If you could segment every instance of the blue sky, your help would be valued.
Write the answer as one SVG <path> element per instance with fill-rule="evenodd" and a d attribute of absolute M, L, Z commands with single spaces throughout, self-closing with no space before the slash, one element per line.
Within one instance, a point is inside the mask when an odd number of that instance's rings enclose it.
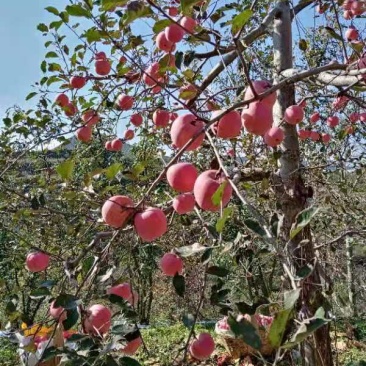
<path fill-rule="evenodd" d="M 26 96 L 31 90 L 31 84 L 40 79 L 41 73 L 39 66 L 44 56 L 44 44 L 45 40 L 41 33 L 36 28 L 39 23 L 48 23 L 54 19 L 53 15 L 43 10 L 47 6 L 52 5 L 60 7 L 69 2 L 66 0 L 0 0 L 0 46 L 2 57 L 0 57 L 0 118 L 3 118 L 6 109 L 15 104 L 25 106 L 24 100 Z"/>

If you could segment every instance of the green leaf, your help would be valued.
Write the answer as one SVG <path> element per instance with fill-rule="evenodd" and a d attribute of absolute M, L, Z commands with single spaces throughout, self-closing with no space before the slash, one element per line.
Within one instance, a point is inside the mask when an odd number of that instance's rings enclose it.
<path fill-rule="evenodd" d="M 76 163 L 72 160 L 66 160 L 56 167 L 57 174 L 58 173 L 61 177 L 62 179 L 66 181 L 71 179 L 72 177 L 75 164 Z"/>
<path fill-rule="evenodd" d="M 25 100 L 26 100 L 26 101 L 31 99 L 38 94 L 36 93 L 38 92 L 32 92 L 28 94 Z"/>
<path fill-rule="evenodd" d="M 156 22 L 155 23 L 153 27 L 153 30 L 154 34 L 158 34 L 159 33 L 172 23 L 172 21 L 168 19 L 163 19 Z"/>
<path fill-rule="evenodd" d="M 109 167 L 105 169 L 105 174 L 107 178 L 107 179 L 112 180 L 118 173 L 122 168 L 122 164 L 120 163 L 115 163 L 109 166 Z"/>
<path fill-rule="evenodd" d="M 224 180 L 220 185 L 211 198 L 212 202 L 215 206 L 219 206 L 222 200 L 225 188 L 228 183 L 228 181 Z"/>
<path fill-rule="evenodd" d="M 79 317 L 79 314 L 77 308 L 73 308 L 71 309 L 66 309 L 66 313 L 67 317 L 66 318 L 63 322 L 62 321 L 64 330 L 68 330 L 72 328 L 78 321 Z"/>
<path fill-rule="evenodd" d="M 296 289 L 294 290 L 286 291 L 284 294 L 284 308 L 287 309 L 292 309 L 296 303 L 300 295 L 301 289 Z"/>
<path fill-rule="evenodd" d="M 182 0 L 180 1 L 182 13 L 185 15 L 189 15 L 192 7 L 200 2 L 202 0 Z"/>
<path fill-rule="evenodd" d="M 332 28 L 327 26 L 325 27 L 324 28 L 331 37 L 337 40 L 343 41 L 342 40 L 342 36 L 335 32 L 336 31 Z"/>
<path fill-rule="evenodd" d="M 226 222 L 229 218 L 231 215 L 233 211 L 233 207 L 228 207 L 223 210 L 223 212 L 222 217 L 220 217 L 216 224 L 216 231 L 218 232 L 222 232 Z"/>
<path fill-rule="evenodd" d="M 47 7 L 44 9 L 51 13 L 55 15 L 59 15 L 59 12 L 57 8 L 51 6 Z"/>
<path fill-rule="evenodd" d="M 253 11 L 249 9 L 247 9 L 235 16 L 231 22 L 232 24 L 232 28 L 231 30 L 232 34 L 235 34 L 240 31 L 241 28 L 244 27 L 252 16 L 253 15 Z"/>
<path fill-rule="evenodd" d="M 184 246 L 176 249 L 174 250 L 182 257 L 187 257 L 206 251 L 207 247 L 202 245 L 198 243 L 194 243 L 194 244 L 188 246 Z"/>
<path fill-rule="evenodd" d="M 312 206 L 302 211 L 298 214 L 296 219 L 296 223 L 294 223 L 290 233 L 290 239 L 293 239 L 303 228 L 307 226 L 315 215 L 319 212 L 319 208 Z"/>
<path fill-rule="evenodd" d="M 57 58 L 59 57 L 57 53 L 53 51 L 48 52 L 45 56 L 45 58 Z"/>
<path fill-rule="evenodd" d="M 42 72 L 45 73 L 47 70 L 47 62 L 44 60 L 43 60 L 40 67 Z"/>
<path fill-rule="evenodd" d="M 126 26 L 133 22 L 134 20 L 146 17 L 150 17 L 154 14 L 150 7 L 145 5 L 142 1 L 138 2 L 139 1 L 136 1 L 137 5 L 135 9 L 131 10 L 128 9 L 123 16 L 122 21 L 123 26 Z"/>
<path fill-rule="evenodd" d="M 230 314 L 228 318 L 228 323 L 232 332 L 233 332 L 236 337 L 241 339 L 247 344 L 255 349 L 259 350 L 262 345 L 261 340 L 254 325 L 247 320 L 243 319 L 238 323 L 235 318 Z"/>
<path fill-rule="evenodd" d="M 125 356 L 118 360 L 119 365 L 122 366 L 141 366 L 141 364 L 136 360 L 132 358 Z"/>
<path fill-rule="evenodd" d="M 46 296 L 51 295 L 51 294 L 48 288 L 42 287 L 37 289 L 32 290 L 29 296 L 33 299 L 38 299 Z"/>
<path fill-rule="evenodd" d="M 304 39 L 300 39 L 299 42 L 299 46 L 300 50 L 305 51 L 307 50 L 308 46 L 307 41 Z"/>
<path fill-rule="evenodd" d="M 314 267 L 310 264 L 305 264 L 305 265 L 298 269 L 296 273 L 297 280 L 298 279 L 304 279 L 308 277 L 313 271 Z"/>
<path fill-rule="evenodd" d="M 128 0 L 101 0 L 102 10 L 107 11 L 115 8 L 116 7 L 121 7 L 127 4 Z"/>
<path fill-rule="evenodd" d="M 62 307 L 65 309 L 74 309 L 77 307 L 78 303 L 78 299 L 76 296 L 69 294 L 61 294 L 55 299 L 54 306 L 57 307 Z"/>
<path fill-rule="evenodd" d="M 252 219 L 245 219 L 244 222 L 245 225 L 252 231 L 256 234 L 262 237 L 267 237 L 266 231 L 264 229 L 258 222 Z"/>
<path fill-rule="evenodd" d="M 86 38 L 88 43 L 97 42 L 101 40 L 102 39 L 102 35 L 100 31 L 98 29 L 94 28 L 91 28 L 86 31 L 85 32 L 82 36 L 82 37 Z"/>
<path fill-rule="evenodd" d="M 46 24 L 42 23 L 40 23 L 39 25 L 38 23 L 37 29 L 42 32 L 48 32 L 48 28 Z"/>
<path fill-rule="evenodd" d="M 66 10 L 69 15 L 79 17 L 84 17 L 89 18 L 90 16 L 90 12 L 79 4 L 74 4 L 76 5 L 70 5 L 66 6 Z"/>
<path fill-rule="evenodd" d="M 173 278 L 173 285 L 175 289 L 177 294 L 182 297 L 184 296 L 185 288 L 185 280 L 183 276 L 178 274 L 176 274 Z"/>
<path fill-rule="evenodd" d="M 286 327 L 291 315 L 293 311 L 292 307 L 291 309 L 285 309 L 278 312 L 275 316 L 270 328 L 268 338 L 271 344 L 274 348 L 277 348 L 281 346 L 283 337 L 286 330 Z"/>
<path fill-rule="evenodd" d="M 229 275 L 230 271 L 225 268 L 217 266 L 212 266 L 208 268 L 206 272 L 208 274 L 220 277 L 225 277 Z"/>

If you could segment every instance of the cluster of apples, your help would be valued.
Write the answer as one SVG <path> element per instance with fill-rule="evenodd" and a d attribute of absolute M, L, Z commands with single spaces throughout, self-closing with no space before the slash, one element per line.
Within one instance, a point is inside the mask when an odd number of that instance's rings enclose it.
<path fill-rule="evenodd" d="M 344 10 L 343 14 L 344 18 L 348 20 L 352 19 L 356 16 L 359 16 L 363 14 L 366 10 L 366 3 L 362 0 L 345 0 L 342 5 L 343 10 Z"/>

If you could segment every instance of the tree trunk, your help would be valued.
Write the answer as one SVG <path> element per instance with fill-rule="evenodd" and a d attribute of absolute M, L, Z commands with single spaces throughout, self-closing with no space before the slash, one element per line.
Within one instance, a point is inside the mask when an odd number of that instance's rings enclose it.
<path fill-rule="evenodd" d="M 298 307 L 306 318 L 312 316 L 319 307 L 324 305 L 324 298 L 322 294 L 321 283 L 315 260 L 314 248 L 309 227 L 306 228 L 290 241 L 290 232 L 297 215 L 306 207 L 307 199 L 310 195 L 310 190 L 305 185 L 301 175 L 300 164 L 300 155 L 299 144 L 296 127 L 282 122 L 285 109 L 289 106 L 295 104 L 295 93 L 293 85 L 289 85 L 279 91 L 274 109 L 274 121 L 277 126 L 281 125 L 284 131 L 285 137 L 281 147 L 281 156 L 279 160 L 280 166 L 274 177 L 273 182 L 276 196 L 277 208 L 283 216 L 282 238 L 287 244 L 287 257 L 292 275 L 296 274 L 297 270 L 307 264 L 315 266 L 312 275 L 302 282 L 301 300 Z M 288 1 L 279 1 L 276 6 L 278 11 L 275 17 L 273 31 L 274 63 L 275 71 L 274 80 L 278 81 L 280 72 L 293 67 L 293 54 L 291 7 Z M 304 364 L 328 366 L 332 365 L 331 345 L 328 325 L 315 332 L 313 339 L 308 341 L 303 348 L 303 356 Z"/>

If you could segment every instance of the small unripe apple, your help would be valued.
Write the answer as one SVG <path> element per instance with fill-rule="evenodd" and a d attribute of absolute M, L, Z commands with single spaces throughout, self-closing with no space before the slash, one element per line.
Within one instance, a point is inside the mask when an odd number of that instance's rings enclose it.
<path fill-rule="evenodd" d="M 295 125 L 299 123 L 303 120 L 304 116 L 304 112 L 303 108 L 298 105 L 291 105 L 293 106 L 289 106 L 285 111 L 284 115 L 284 119 L 288 124 Z"/>
<path fill-rule="evenodd" d="M 231 111 L 226 114 L 217 122 L 211 127 L 216 136 L 221 138 L 228 139 L 236 138 L 240 135 L 242 126 L 241 123 L 241 117 L 238 111 Z M 222 110 L 212 112 L 211 117 L 212 119 L 223 112 Z"/>
<path fill-rule="evenodd" d="M 116 104 L 119 109 L 124 110 L 130 110 L 132 107 L 134 102 L 134 98 L 123 93 L 117 97 Z"/>
<path fill-rule="evenodd" d="M 162 271 L 166 276 L 170 276 L 173 277 L 177 274 L 181 274 L 183 270 L 183 262 L 181 258 L 175 254 L 173 253 L 165 253 L 163 257 L 161 258 L 160 263 L 160 267 Z"/>
<path fill-rule="evenodd" d="M 80 89 L 84 87 L 86 83 L 86 78 L 81 76 L 73 76 L 72 78 L 71 76 L 70 83 L 71 87 L 76 89 Z"/>
<path fill-rule="evenodd" d="M 143 117 L 139 114 L 133 114 L 132 116 L 131 114 L 130 121 L 135 127 L 140 127 L 143 122 Z"/>
<path fill-rule="evenodd" d="M 327 124 L 328 126 L 334 128 L 332 127 L 336 127 L 339 123 L 339 118 L 336 116 L 331 116 L 327 118 Z"/>
<path fill-rule="evenodd" d="M 196 180 L 194 186 L 194 193 L 195 199 L 198 205 L 204 210 L 215 212 L 220 210 L 221 206 L 225 207 L 228 203 L 231 197 L 232 193 L 232 188 L 230 184 L 223 175 L 216 170 L 209 170 L 200 174 Z M 212 198 L 220 186 L 221 184 L 225 184 L 222 196 L 221 204 L 215 205 Z"/>
<path fill-rule="evenodd" d="M 86 143 L 91 141 L 92 137 L 92 127 L 88 125 L 86 125 L 77 129 L 76 133 L 76 137 L 79 141 L 84 142 Z"/>
<path fill-rule="evenodd" d="M 27 255 L 26 261 L 26 265 L 27 269 L 31 272 L 39 272 L 44 270 L 48 267 L 50 259 L 50 258 L 46 253 L 40 252 L 32 252 Z"/>
<path fill-rule="evenodd" d="M 262 136 L 272 127 L 273 121 L 273 114 L 272 109 L 269 105 L 259 101 L 250 103 L 249 108 L 243 109 L 241 117 L 243 126 L 248 132 L 257 135 Z"/>
<path fill-rule="evenodd" d="M 174 198 L 173 200 L 173 204 L 172 205 L 175 211 L 176 212 L 180 215 L 188 213 L 192 211 L 193 211 L 195 204 L 195 198 L 193 194 L 191 193 L 182 193 Z"/>
<path fill-rule="evenodd" d="M 95 125 L 99 122 L 100 118 L 97 112 L 93 110 L 87 110 L 87 111 L 83 113 L 82 117 L 81 117 L 83 122 L 89 126 L 91 126 Z"/>
<path fill-rule="evenodd" d="M 159 33 L 156 38 L 156 47 L 161 50 L 167 53 L 172 52 L 174 44 L 175 43 L 171 42 L 167 39 L 164 31 L 163 31 Z"/>
<path fill-rule="evenodd" d="M 137 235 L 145 242 L 150 242 L 155 240 L 162 236 L 167 230 L 167 221 L 166 217 L 164 213 L 161 209 L 151 207 L 142 212 L 136 214 L 134 220 L 134 224 Z"/>
<path fill-rule="evenodd" d="M 197 21 L 192 18 L 188 16 L 186 16 L 182 18 L 179 23 L 188 33 L 193 33 L 196 26 L 197 26 Z"/>
<path fill-rule="evenodd" d="M 84 322 L 85 332 L 96 335 L 103 335 L 109 331 L 111 324 L 111 313 L 108 308 L 104 306 L 99 304 L 95 304 L 90 307 L 87 311 L 87 315 Z"/>
<path fill-rule="evenodd" d="M 106 59 L 101 59 L 103 60 L 97 60 L 95 63 L 95 71 L 98 75 L 105 76 L 109 74 L 111 70 L 111 66 L 110 62 Z"/>
<path fill-rule="evenodd" d="M 212 337 L 209 333 L 201 333 L 196 340 L 194 340 L 191 344 L 189 349 L 192 356 L 194 358 L 201 361 L 204 360 L 208 359 L 214 351 L 215 349 L 215 343 Z"/>
<path fill-rule="evenodd" d="M 284 139 L 284 134 L 283 130 L 279 127 L 275 127 L 277 126 L 270 128 L 265 134 L 264 136 L 264 140 L 267 145 L 273 147 L 278 146 Z"/>
<path fill-rule="evenodd" d="M 105 223 L 110 226 L 116 228 L 122 228 L 128 218 L 132 215 L 134 203 L 133 203 L 132 199 L 127 196 L 120 195 L 116 195 L 111 197 L 106 201 L 102 207 L 102 217 Z"/>
<path fill-rule="evenodd" d="M 196 167 L 192 164 L 187 162 L 181 162 L 173 165 L 168 168 L 167 173 L 167 180 L 169 185 L 174 189 L 179 192 L 189 192 L 193 191 L 194 185 L 197 178 L 198 174 Z"/>
<path fill-rule="evenodd" d="M 319 112 L 317 112 L 313 113 L 310 117 L 310 121 L 311 123 L 315 123 L 319 121 L 320 120 L 320 116 Z"/>
<path fill-rule="evenodd" d="M 180 42 L 183 38 L 185 34 L 185 32 L 183 28 L 177 24 L 173 23 L 171 24 L 165 28 L 165 36 L 168 41 L 174 43 Z"/>
<path fill-rule="evenodd" d="M 172 124 L 170 132 L 172 142 L 177 148 L 181 148 L 195 135 L 204 128 L 204 123 L 198 119 L 195 115 L 188 113 L 177 117 Z M 186 149 L 186 151 L 192 151 L 198 149 L 201 145 L 203 141 L 205 136 L 203 131 Z"/>
<path fill-rule="evenodd" d="M 157 128 L 164 128 L 168 126 L 170 121 L 170 114 L 168 111 L 160 109 L 158 109 L 153 113 L 152 120 L 153 118 L 153 122 Z"/>
<path fill-rule="evenodd" d="M 62 93 L 58 95 L 55 100 L 55 104 L 59 105 L 61 107 L 66 107 L 69 103 L 69 99 L 67 95 L 63 93 Z"/>

